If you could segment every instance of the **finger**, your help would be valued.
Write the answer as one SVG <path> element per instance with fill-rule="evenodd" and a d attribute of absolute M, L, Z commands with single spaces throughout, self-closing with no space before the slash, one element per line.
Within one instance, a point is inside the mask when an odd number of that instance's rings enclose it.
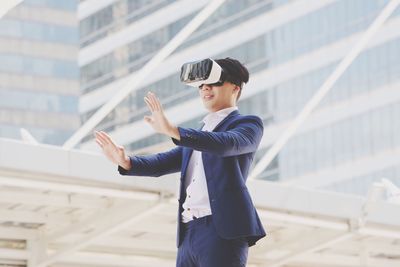
<path fill-rule="evenodd" d="M 100 141 L 104 144 L 102 145 L 108 145 L 110 143 L 106 136 L 107 135 L 103 132 L 98 132 L 97 137 L 99 140 Z"/>
<path fill-rule="evenodd" d="M 144 97 L 144 100 L 150 111 L 153 112 L 153 108 L 148 98 L 146 97 Z"/>
<path fill-rule="evenodd" d="M 155 108 L 157 111 L 161 110 L 161 108 L 160 103 L 158 99 L 154 93 L 150 92 L 150 95 L 153 101 Z"/>
<path fill-rule="evenodd" d="M 144 99 L 148 107 L 152 113 L 155 111 L 153 105 L 148 97 L 144 97 Z"/>
<path fill-rule="evenodd" d="M 153 108 L 153 110 L 156 110 L 157 106 L 156 108 L 156 102 L 155 104 L 153 94 L 152 92 L 148 92 L 147 95 L 148 96 L 146 96 L 150 103 Z"/>
<path fill-rule="evenodd" d="M 161 111 L 162 107 L 161 109 L 161 104 L 159 100 L 155 94 L 153 93 L 151 93 L 151 96 L 154 102 L 154 103 L 156 110 Z"/>
<path fill-rule="evenodd" d="M 103 131 L 99 132 L 102 134 L 103 134 L 104 138 L 108 141 L 107 142 L 112 144 L 116 146 L 116 145 L 112 138 L 108 134 Z"/>
<path fill-rule="evenodd" d="M 157 110 L 157 100 L 154 93 L 153 93 L 149 91 L 148 94 L 148 96 L 147 96 L 149 100 L 150 100 L 152 105 L 155 110 Z"/>
<path fill-rule="evenodd" d="M 102 149 L 104 145 L 97 139 L 95 139 L 96 142 Z"/>
<path fill-rule="evenodd" d="M 98 140 L 98 132 L 96 131 L 95 130 L 93 134 L 96 140 L 97 138 Z"/>
<path fill-rule="evenodd" d="M 110 136 L 106 133 L 102 131 L 100 131 L 99 136 L 101 137 L 100 141 L 105 145 L 111 145 L 115 146 L 116 145 Z"/>
<path fill-rule="evenodd" d="M 97 138 L 103 145 L 107 145 L 108 143 L 107 139 L 105 137 L 102 133 L 98 132 L 96 136 L 96 140 Z"/>

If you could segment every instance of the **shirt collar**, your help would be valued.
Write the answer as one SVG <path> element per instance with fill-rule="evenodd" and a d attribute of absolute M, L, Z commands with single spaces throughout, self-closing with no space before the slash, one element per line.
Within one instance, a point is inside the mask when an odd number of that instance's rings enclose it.
<path fill-rule="evenodd" d="M 224 118 L 229 115 L 232 111 L 237 110 L 238 110 L 238 107 L 236 106 L 227 108 L 214 112 L 211 112 L 205 116 L 201 122 L 205 123 L 211 119 L 215 118 L 216 120 L 217 118 L 222 120 Z"/>

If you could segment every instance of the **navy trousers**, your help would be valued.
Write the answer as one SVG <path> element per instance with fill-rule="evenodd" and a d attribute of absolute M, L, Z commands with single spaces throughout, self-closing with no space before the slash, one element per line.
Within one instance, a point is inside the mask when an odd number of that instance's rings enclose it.
<path fill-rule="evenodd" d="M 243 238 L 231 240 L 223 239 L 218 235 L 212 222 L 212 215 L 195 219 L 185 224 L 184 229 L 184 239 L 178 250 L 176 266 L 179 267 L 245 267 L 246 265 L 248 253 L 248 242 Z"/>

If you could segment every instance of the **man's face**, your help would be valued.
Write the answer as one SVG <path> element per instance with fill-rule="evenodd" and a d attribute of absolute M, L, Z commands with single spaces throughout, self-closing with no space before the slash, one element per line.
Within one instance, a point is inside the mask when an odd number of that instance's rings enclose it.
<path fill-rule="evenodd" d="M 231 107 L 236 105 L 236 98 L 238 93 L 239 87 L 229 82 L 224 82 L 224 84 L 220 86 L 208 85 L 202 85 L 199 89 L 200 96 L 204 105 L 208 111 L 213 112 L 226 108 Z"/>

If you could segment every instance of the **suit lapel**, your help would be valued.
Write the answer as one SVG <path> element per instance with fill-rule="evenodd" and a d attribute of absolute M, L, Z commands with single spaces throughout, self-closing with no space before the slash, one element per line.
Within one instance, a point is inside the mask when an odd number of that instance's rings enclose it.
<path fill-rule="evenodd" d="M 184 179 L 186 171 L 189 161 L 190 158 L 193 152 L 193 149 L 185 148 L 184 147 L 183 154 L 183 163 L 181 174 L 182 174 L 181 177 L 182 181 Z"/>
<path fill-rule="evenodd" d="M 184 178 L 187 168 L 190 158 L 193 152 L 193 149 L 184 147 L 186 148 L 183 148 L 183 160 L 182 164 L 181 179 L 185 179 Z M 203 122 L 198 129 L 199 130 L 201 130 L 203 128 L 204 124 Z"/>
<path fill-rule="evenodd" d="M 230 113 L 219 123 L 217 125 L 214 129 L 213 132 L 214 132 L 227 121 L 227 120 L 236 115 L 239 114 L 238 110 L 235 110 Z"/>

